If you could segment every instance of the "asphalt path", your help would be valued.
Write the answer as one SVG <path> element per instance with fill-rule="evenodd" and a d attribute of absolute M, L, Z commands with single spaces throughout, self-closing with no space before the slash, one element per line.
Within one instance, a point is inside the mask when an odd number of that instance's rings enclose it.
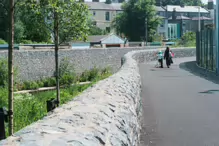
<path fill-rule="evenodd" d="M 205 92 L 209 90 L 219 90 L 219 85 L 194 75 L 178 67 L 181 62 L 192 61 L 196 58 L 190 58 L 174 59 L 174 64 L 170 68 L 166 68 L 165 63 L 163 68 L 155 68 L 155 62 L 150 62 L 146 64 L 140 64 L 140 71 L 142 82 L 142 94 L 143 116 L 142 124 L 143 126 L 141 133 L 141 145 L 144 146 L 219 146 L 219 91 Z"/>

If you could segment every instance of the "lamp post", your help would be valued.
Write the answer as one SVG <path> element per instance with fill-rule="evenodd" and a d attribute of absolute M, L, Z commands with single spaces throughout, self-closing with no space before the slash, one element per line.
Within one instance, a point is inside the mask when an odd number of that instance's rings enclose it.
<path fill-rule="evenodd" d="M 145 46 L 147 46 L 147 36 L 148 38 L 147 33 L 147 17 L 145 17 Z"/>
<path fill-rule="evenodd" d="M 198 6 L 198 31 L 199 33 L 201 29 L 200 18 L 200 6 Z"/>

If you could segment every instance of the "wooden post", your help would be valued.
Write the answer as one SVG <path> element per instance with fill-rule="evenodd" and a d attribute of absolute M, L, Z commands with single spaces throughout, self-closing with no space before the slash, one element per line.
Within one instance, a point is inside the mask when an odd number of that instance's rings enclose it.
<path fill-rule="evenodd" d="M 58 59 L 59 55 L 58 57 L 59 43 L 59 28 L 58 15 L 55 9 L 54 16 L 54 27 L 55 43 L 55 63 L 56 79 L 56 92 L 57 102 L 57 106 L 59 106 L 60 100 L 60 92 L 59 77 L 59 57 Z"/>

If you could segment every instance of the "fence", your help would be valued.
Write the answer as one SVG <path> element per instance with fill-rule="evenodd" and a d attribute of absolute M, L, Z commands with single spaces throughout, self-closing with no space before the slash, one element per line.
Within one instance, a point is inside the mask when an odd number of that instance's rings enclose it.
<path fill-rule="evenodd" d="M 207 29 L 201 30 L 201 31 L 196 33 L 196 61 L 199 66 L 211 71 L 216 72 L 216 44 L 215 37 L 216 33 L 214 29 L 210 29 L 205 28 Z"/>

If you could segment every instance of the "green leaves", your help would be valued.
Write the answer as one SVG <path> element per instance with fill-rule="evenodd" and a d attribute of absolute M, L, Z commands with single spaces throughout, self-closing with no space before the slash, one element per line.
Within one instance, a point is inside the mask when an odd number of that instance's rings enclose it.
<path fill-rule="evenodd" d="M 139 41 L 143 38 L 145 37 L 145 31 L 146 25 L 145 23 L 147 19 L 147 29 L 149 37 L 151 38 L 158 26 L 160 22 L 160 18 L 156 17 L 156 11 L 154 5 L 154 0 L 129 0 L 128 2 L 124 3 L 122 7 L 124 11 L 123 13 L 118 14 L 116 18 L 113 21 L 112 26 L 116 29 L 117 33 L 122 34 L 123 34 L 132 41 Z"/>
<path fill-rule="evenodd" d="M 48 32 L 49 31 L 53 36 L 54 28 L 54 13 L 56 12 L 58 16 L 59 29 L 59 36 L 60 40 L 59 45 L 63 42 L 75 40 L 82 40 L 87 37 L 89 29 L 88 26 L 88 17 L 89 13 L 88 8 L 84 3 L 79 3 L 74 0 L 40 0 L 37 4 L 36 0 L 23 0 L 23 3 L 20 4 L 30 11 L 33 16 L 27 19 L 27 20 L 32 19 L 37 20 L 37 21 L 39 25 L 33 29 L 32 30 L 36 31 L 37 29 L 39 34 L 45 34 L 40 32 L 42 30 L 46 32 Z M 45 40 L 41 40 L 39 41 L 43 41 Z"/>

